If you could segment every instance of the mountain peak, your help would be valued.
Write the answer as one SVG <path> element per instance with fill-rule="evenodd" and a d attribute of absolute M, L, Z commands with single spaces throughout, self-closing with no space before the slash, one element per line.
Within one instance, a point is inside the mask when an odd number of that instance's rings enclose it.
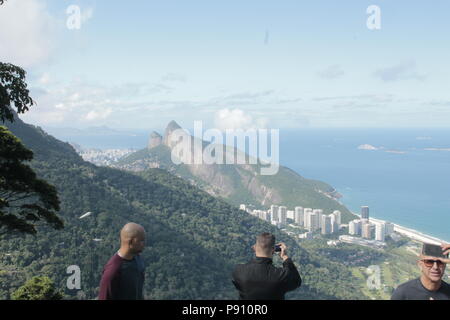
<path fill-rule="evenodd" d="M 177 129 L 181 129 L 181 126 L 178 125 L 176 121 L 172 120 L 173 121 L 170 121 L 166 128 L 166 133 L 169 129 L 169 131 L 173 131 Z"/>
<path fill-rule="evenodd" d="M 160 138 L 162 137 L 158 132 L 154 131 L 153 131 L 150 136 L 152 138 Z"/>
<path fill-rule="evenodd" d="M 153 147 L 159 146 L 162 142 L 162 136 L 158 133 L 155 131 L 153 131 L 150 135 L 150 136 L 147 148 L 150 149 L 155 148 Z"/>
<path fill-rule="evenodd" d="M 173 132 L 178 129 L 183 129 L 173 120 L 171 121 L 170 121 L 165 130 L 163 140 L 163 144 L 165 144 L 167 146 L 171 147 L 173 146 L 171 142 L 170 144 L 170 137 Z"/>

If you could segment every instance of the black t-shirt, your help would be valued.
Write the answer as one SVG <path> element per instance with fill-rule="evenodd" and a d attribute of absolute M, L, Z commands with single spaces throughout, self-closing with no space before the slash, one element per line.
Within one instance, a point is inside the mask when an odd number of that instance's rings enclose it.
<path fill-rule="evenodd" d="M 420 278 L 418 278 L 407 282 L 399 286 L 394 292 L 390 300 L 450 300 L 450 285 L 442 281 L 441 286 L 438 291 L 431 291 L 425 288 L 422 284 Z"/>

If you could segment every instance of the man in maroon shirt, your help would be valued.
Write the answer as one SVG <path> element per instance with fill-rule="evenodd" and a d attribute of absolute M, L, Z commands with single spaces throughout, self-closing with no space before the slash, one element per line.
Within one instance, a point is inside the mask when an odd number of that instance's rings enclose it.
<path fill-rule="evenodd" d="M 127 223 L 122 229 L 120 233 L 120 239 L 121 245 L 119 251 L 108 261 L 103 270 L 98 299 L 101 300 L 143 300 L 143 295 L 144 273 L 145 269 L 143 261 L 139 254 L 142 252 L 145 246 L 145 231 L 143 227 L 135 223 Z"/>

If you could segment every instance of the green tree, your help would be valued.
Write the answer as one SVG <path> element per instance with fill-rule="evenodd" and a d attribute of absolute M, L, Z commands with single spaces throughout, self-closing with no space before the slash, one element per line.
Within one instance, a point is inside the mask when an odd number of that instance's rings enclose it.
<path fill-rule="evenodd" d="M 12 300 L 60 300 L 64 297 L 60 292 L 56 290 L 53 282 L 50 278 L 46 277 L 42 277 L 36 276 L 29 280 L 22 286 L 15 291 L 12 295 Z"/>
<path fill-rule="evenodd" d="M 0 62 L 0 118 L 4 123 L 6 119 L 13 122 L 14 118 L 12 107 L 16 108 L 18 114 L 27 112 L 30 106 L 34 105 L 35 103 L 29 95 L 29 91 L 25 82 L 26 72 L 21 68 L 12 64 Z"/>
<path fill-rule="evenodd" d="M 36 234 L 36 226 L 43 220 L 55 229 L 59 229 L 63 228 L 63 221 L 57 216 L 55 211 L 59 211 L 60 205 L 57 193 L 56 188 L 45 181 L 37 178 L 36 173 L 27 165 L 22 162 L 32 160 L 33 156 L 32 152 L 23 146 L 19 139 L 12 134 L 7 128 L 0 126 L 0 231 L 9 231 L 16 230 L 27 233 Z"/>

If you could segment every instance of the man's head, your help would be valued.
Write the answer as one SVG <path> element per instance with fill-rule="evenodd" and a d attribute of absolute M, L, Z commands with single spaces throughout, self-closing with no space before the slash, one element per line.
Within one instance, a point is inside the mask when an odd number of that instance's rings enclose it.
<path fill-rule="evenodd" d="M 256 245 L 255 243 L 254 248 L 257 257 L 272 257 L 274 253 L 275 241 L 275 237 L 273 234 L 269 233 L 263 233 L 259 235 L 258 234 L 256 241 Z"/>
<path fill-rule="evenodd" d="M 445 260 L 444 262 L 445 257 L 440 246 L 428 244 L 424 244 L 420 256 L 418 263 L 422 273 L 422 276 L 432 282 L 437 282 L 441 281 L 445 271 L 446 265 Z"/>
<path fill-rule="evenodd" d="M 142 252 L 145 246 L 145 232 L 144 228 L 140 225 L 135 223 L 128 223 L 121 229 L 120 236 L 121 244 L 121 248 L 125 249 L 132 254 L 138 254 Z"/>

